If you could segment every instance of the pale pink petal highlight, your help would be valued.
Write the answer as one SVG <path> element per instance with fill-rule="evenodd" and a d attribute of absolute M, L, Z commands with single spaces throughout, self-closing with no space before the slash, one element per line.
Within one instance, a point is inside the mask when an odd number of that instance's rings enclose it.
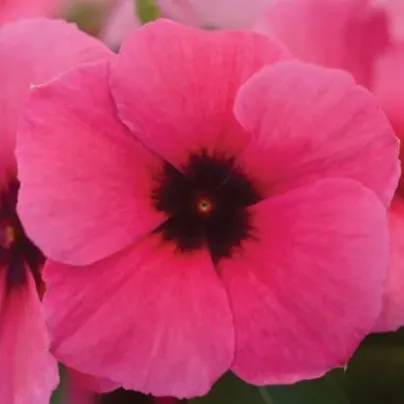
<path fill-rule="evenodd" d="M 121 123 L 116 115 L 115 107 L 109 93 L 108 80 L 109 67 L 106 61 L 76 69 L 50 84 L 39 87 L 32 92 L 22 119 L 17 154 L 21 184 L 18 210 L 27 232 L 46 255 L 50 258 L 75 265 L 84 265 L 105 257 L 132 243 L 139 237 L 157 227 L 165 217 L 152 207 L 153 177 L 159 174 L 160 162 L 147 152 Z"/>
<path fill-rule="evenodd" d="M 119 49 L 120 46 L 125 37 L 135 28 L 140 27 L 140 22 L 135 12 L 133 0 L 122 0 L 111 13 L 99 37 L 113 50 Z"/>
<path fill-rule="evenodd" d="M 250 208 L 253 238 L 246 240 L 231 258 L 220 263 L 218 268 L 229 295 L 235 323 L 236 344 L 235 359 L 231 369 L 244 380 L 257 385 L 292 383 L 302 379 L 318 377 L 333 368 L 345 364 L 363 338 L 371 329 L 380 311 L 388 260 L 388 241 L 387 226 L 384 208 L 375 195 L 355 181 L 335 179 L 318 181 L 313 184 L 267 200 Z"/>
<path fill-rule="evenodd" d="M 373 96 L 361 86 L 355 85 L 350 75 L 342 71 L 324 68 L 297 61 L 286 61 L 266 68 L 259 72 L 242 87 L 236 100 L 235 109 L 236 116 L 253 137 L 250 148 L 243 155 L 240 163 L 253 176 L 259 173 L 257 180 L 262 190 L 268 195 L 289 189 L 298 185 L 310 183 L 317 179 L 331 176 L 346 177 L 358 180 L 371 189 L 388 205 L 396 188 L 400 172 L 398 159 L 399 145 L 389 122 Z"/>
<path fill-rule="evenodd" d="M 204 149 L 213 153 L 236 154 L 249 142 L 249 137 L 234 118 L 232 110 L 235 95 L 240 85 L 254 73 L 266 64 L 273 63 L 286 56 L 285 49 L 279 44 L 253 32 L 223 31 L 210 32 L 189 27 L 165 20 L 158 20 L 135 31 L 123 44 L 120 53 L 114 62 L 111 71 L 111 87 L 121 118 L 143 142 L 175 166 L 180 169 L 189 157 L 189 153 L 200 152 Z"/>
<path fill-rule="evenodd" d="M 373 85 L 373 90 L 396 130 L 397 135 L 404 141 L 404 43 L 394 46 L 387 52 L 380 56 L 375 68 L 375 79 Z"/>
<path fill-rule="evenodd" d="M 258 17 L 263 10 L 265 6 L 274 0 L 176 0 L 158 0 L 158 3 L 164 16 L 186 24 L 211 28 L 251 28 Z"/>
<path fill-rule="evenodd" d="M 52 262 L 47 264 L 44 275 L 48 288 L 43 301 L 53 339 L 53 351 L 58 359 L 69 366 L 92 375 L 108 378 L 119 383 L 125 388 L 161 396 L 191 397 L 205 394 L 216 380 L 229 368 L 233 357 L 234 341 L 232 319 L 226 293 L 216 273 L 207 250 L 183 255 L 177 253 L 174 245 L 163 243 L 158 236 L 144 239 L 140 244 L 87 267 L 71 267 Z"/>
<path fill-rule="evenodd" d="M 59 381 L 58 370 L 56 361 L 49 352 L 49 343 L 47 330 L 43 316 L 42 309 L 34 281 L 30 273 L 27 273 L 28 284 L 11 290 L 7 293 L 5 289 L 5 277 L 7 273 L 4 268 L 0 268 L 0 395 L 2 403 L 13 404 L 40 404 L 49 403 L 52 392 L 56 387 Z"/>
<path fill-rule="evenodd" d="M 393 41 L 400 41 L 404 40 L 404 2 L 401 0 L 374 0 L 375 2 L 380 4 L 386 11 L 389 18 L 389 31 L 393 38 Z"/>

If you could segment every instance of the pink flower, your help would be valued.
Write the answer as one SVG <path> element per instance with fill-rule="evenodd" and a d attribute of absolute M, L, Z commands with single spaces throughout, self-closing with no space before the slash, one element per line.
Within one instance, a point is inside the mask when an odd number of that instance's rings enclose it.
<path fill-rule="evenodd" d="M 113 60 L 80 67 L 32 92 L 20 128 L 17 152 L 21 187 L 18 210 L 29 235 L 51 259 L 43 272 L 48 288 L 43 303 L 52 335 L 52 350 L 58 359 L 81 372 L 113 380 L 124 387 L 159 396 L 189 397 L 204 394 L 228 368 L 252 384 L 287 383 L 320 376 L 333 367 L 345 364 L 363 337 L 370 331 L 380 310 L 388 259 L 388 245 L 385 207 L 389 204 L 398 180 L 398 143 L 386 118 L 369 92 L 356 84 L 348 74 L 287 59 L 283 46 L 249 31 L 203 31 L 162 20 L 133 31 Z"/>
<path fill-rule="evenodd" d="M 317 63 L 325 66 L 341 68 L 350 71 L 358 82 L 366 86 L 375 93 L 389 118 L 398 136 L 404 140 L 404 116 L 403 112 L 404 98 L 404 36 L 399 28 L 404 26 L 404 3 L 400 0 L 326 0 L 322 1 L 312 0 L 280 0 L 269 7 L 264 19 L 258 25 L 258 30 L 278 37 L 288 46 L 294 55 L 306 61 Z M 404 252 L 401 239 L 404 234 L 404 218 L 399 217 L 404 211 L 400 206 L 403 202 L 404 179 L 401 178 L 397 197 L 390 212 L 391 216 L 390 220 L 392 243 L 392 254 L 389 279 L 383 309 L 375 330 L 380 331 L 395 330 L 404 324 Z"/>
<path fill-rule="evenodd" d="M 264 6 L 274 0 L 179 0 L 157 0 L 163 15 L 167 17 L 190 25 L 197 26 L 221 28 L 247 28 L 251 27 L 262 11 Z"/>
<path fill-rule="evenodd" d="M 377 56 L 389 46 L 389 38 L 386 13 L 380 8 L 372 6 L 372 0 L 279 0 L 271 3 L 268 7 L 263 19 L 257 26 L 259 31 L 274 34 L 286 44 L 294 56 L 306 61 L 317 63 L 325 66 L 345 69 L 352 73 L 358 83 L 368 86 L 372 80 L 372 67 Z"/>
<path fill-rule="evenodd" d="M 39 294 L 43 292 L 43 285 L 40 274 L 43 263 L 43 256 L 33 243 L 27 238 L 16 213 L 16 206 L 18 185 L 14 153 L 16 131 L 20 114 L 32 84 L 48 81 L 64 70 L 69 69 L 81 62 L 99 60 L 106 52 L 103 46 L 95 40 L 85 36 L 72 26 L 60 21 L 53 21 L 42 19 L 34 19 L 3 25 L 0 29 L 0 118 L 1 125 L 0 134 L 1 147 L 0 152 L 0 392 L 1 402 L 8 404 L 44 404 L 48 402 L 52 391 L 58 383 L 57 363 L 49 353 L 49 343 L 41 306 Z"/>

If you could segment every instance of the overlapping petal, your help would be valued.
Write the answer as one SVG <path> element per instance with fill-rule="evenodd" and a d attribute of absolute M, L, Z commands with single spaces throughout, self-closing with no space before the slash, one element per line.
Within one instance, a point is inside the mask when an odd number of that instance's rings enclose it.
<path fill-rule="evenodd" d="M 249 209 L 252 220 L 251 238 L 244 241 L 231 258 L 220 263 L 218 269 L 228 292 L 234 318 L 236 339 L 235 358 L 231 369 L 240 377 L 251 383 L 264 385 L 269 384 L 292 383 L 302 379 L 318 377 L 335 367 L 345 365 L 362 339 L 371 329 L 380 311 L 388 261 L 388 239 L 385 210 L 375 195 L 355 181 L 340 179 L 326 179 L 267 200 Z"/>
<path fill-rule="evenodd" d="M 132 389 L 159 396 L 189 397 L 205 394 L 211 386 L 230 366 L 233 357 L 234 339 L 232 319 L 226 293 L 215 271 L 207 250 L 183 255 L 176 252 L 174 245 L 162 243 L 161 238 L 152 236 L 106 259 L 99 261 L 88 267 L 71 267 L 49 261 L 43 274 L 49 288 L 43 300 L 53 340 L 53 351 L 58 359 L 76 369 L 95 376 L 108 378 L 121 384 L 125 389 Z"/>
<path fill-rule="evenodd" d="M 363 88 L 355 85 L 351 76 L 344 72 L 320 67 L 296 61 L 286 61 L 266 68 L 259 72 L 240 89 L 235 106 L 235 114 L 244 127 L 253 137 L 250 147 L 241 158 L 241 163 L 251 175 L 256 177 L 262 190 L 267 196 L 325 177 L 348 177 L 359 181 L 374 191 L 387 206 L 391 200 L 399 178 L 398 155 L 399 145 L 389 122 L 371 94 Z"/>
<path fill-rule="evenodd" d="M 169 162 L 179 169 L 186 163 L 190 153 L 199 153 L 204 149 L 210 152 L 226 154 L 236 154 L 249 142 L 249 134 L 244 131 L 235 119 L 232 111 L 235 95 L 240 85 L 266 64 L 275 62 L 286 56 L 286 52 L 283 46 L 260 35 L 249 32 L 225 31 L 204 31 L 163 20 L 159 20 L 137 30 L 124 42 L 111 70 L 111 87 L 121 119 L 126 123 L 139 139 Z"/>
<path fill-rule="evenodd" d="M 47 256 L 59 261 L 77 265 L 84 265 L 107 256 L 134 242 L 137 238 L 151 231 L 161 223 L 165 217 L 155 210 L 152 203 L 153 177 L 158 176 L 161 163 L 144 149 L 119 120 L 109 92 L 108 83 L 109 66 L 106 61 L 76 69 L 50 84 L 36 89 L 32 92 L 22 119 L 17 152 L 19 160 L 19 176 L 22 182 L 18 210 L 27 231 Z"/>

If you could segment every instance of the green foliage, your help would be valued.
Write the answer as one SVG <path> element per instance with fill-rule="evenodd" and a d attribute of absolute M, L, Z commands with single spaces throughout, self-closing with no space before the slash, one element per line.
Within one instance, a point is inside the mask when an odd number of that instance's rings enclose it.
<path fill-rule="evenodd" d="M 353 404 L 404 404 L 404 329 L 395 333 L 375 335 L 369 336 L 359 348 L 349 364 L 346 376 L 346 387 Z"/>
<path fill-rule="evenodd" d="M 217 383 L 215 385 L 207 396 L 200 398 L 189 400 L 189 404 L 225 404 L 229 403 L 236 404 L 265 404 L 262 398 L 260 391 L 255 387 L 249 385 L 243 382 L 230 373 L 228 373 Z"/>
<path fill-rule="evenodd" d="M 218 382 L 207 396 L 198 399 L 190 400 L 190 404 L 296 404 L 348 404 L 350 403 L 345 393 L 343 385 L 343 370 L 339 369 L 330 373 L 323 378 L 316 380 L 298 383 L 294 385 L 284 386 L 254 387 L 243 382 L 231 374 L 228 374 Z"/>
<path fill-rule="evenodd" d="M 51 399 L 51 403 L 49 404 L 69 404 L 71 403 L 66 403 L 65 385 L 66 381 L 66 372 L 63 366 L 59 364 L 59 371 L 60 383 L 58 387 L 54 393 Z"/>
<path fill-rule="evenodd" d="M 136 12 L 138 16 L 142 23 L 146 23 L 152 21 L 156 19 L 160 16 L 160 11 L 154 0 L 135 0 L 135 6 Z"/>
<path fill-rule="evenodd" d="M 83 2 L 76 5 L 71 6 L 68 11 L 67 20 L 70 22 L 74 22 L 81 30 L 94 35 L 98 33 L 102 25 L 105 21 L 106 17 L 106 9 L 97 4 L 95 4 L 88 2 Z"/>
<path fill-rule="evenodd" d="M 293 385 L 257 387 L 246 384 L 231 373 L 227 374 L 220 380 L 215 385 L 207 396 L 188 400 L 187 404 L 404 404 L 404 329 L 395 333 L 369 336 L 361 345 L 348 365 L 346 373 L 343 369 L 337 369 L 318 379 L 300 382 Z M 52 400 L 52 404 L 66 404 L 64 398 L 65 379 L 63 370 L 61 369 L 62 381 Z M 114 400 L 105 402 L 117 404 L 121 402 L 114 395 L 110 395 Z M 140 401 L 136 399 L 134 403 Z"/>
<path fill-rule="evenodd" d="M 336 369 L 319 379 L 301 382 L 287 386 L 271 386 L 261 389 L 264 397 L 268 396 L 271 399 L 266 402 L 272 404 L 320 404 L 324 403 L 329 404 L 350 404 L 345 388 L 344 377 L 344 369 Z"/>
<path fill-rule="evenodd" d="M 369 336 L 361 345 L 348 365 L 346 372 L 342 369 L 336 369 L 319 379 L 300 382 L 293 385 L 258 387 L 248 385 L 229 373 L 220 380 L 206 397 L 190 400 L 189 404 L 404 404 L 404 329 L 394 333 Z"/>

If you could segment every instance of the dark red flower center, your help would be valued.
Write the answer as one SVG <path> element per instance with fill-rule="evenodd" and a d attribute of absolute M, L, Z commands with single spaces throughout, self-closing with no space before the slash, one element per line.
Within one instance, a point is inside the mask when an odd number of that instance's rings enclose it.
<path fill-rule="evenodd" d="M 156 189 L 153 196 L 156 208 L 160 211 L 167 213 L 171 218 L 156 230 L 161 233 L 164 239 L 175 242 L 179 250 L 186 252 L 207 246 L 215 263 L 222 257 L 229 257 L 234 247 L 239 246 L 243 239 L 251 236 L 251 228 L 247 206 L 257 203 L 261 198 L 248 177 L 238 168 L 234 165 L 234 160 L 221 156 L 209 156 L 205 151 L 197 155 L 191 155 L 187 164 L 179 171 L 169 164 L 165 164 L 162 175 L 159 179 L 159 185 Z"/>
<path fill-rule="evenodd" d="M 16 204 L 19 185 L 17 181 L 12 181 L 5 187 L 0 190 L 0 271 L 6 271 L 6 292 L 15 287 L 25 285 L 27 281 L 27 268 L 31 271 L 38 287 L 41 285 L 40 269 L 44 261 L 44 257 L 39 250 L 26 236 L 16 212 Z"/>

